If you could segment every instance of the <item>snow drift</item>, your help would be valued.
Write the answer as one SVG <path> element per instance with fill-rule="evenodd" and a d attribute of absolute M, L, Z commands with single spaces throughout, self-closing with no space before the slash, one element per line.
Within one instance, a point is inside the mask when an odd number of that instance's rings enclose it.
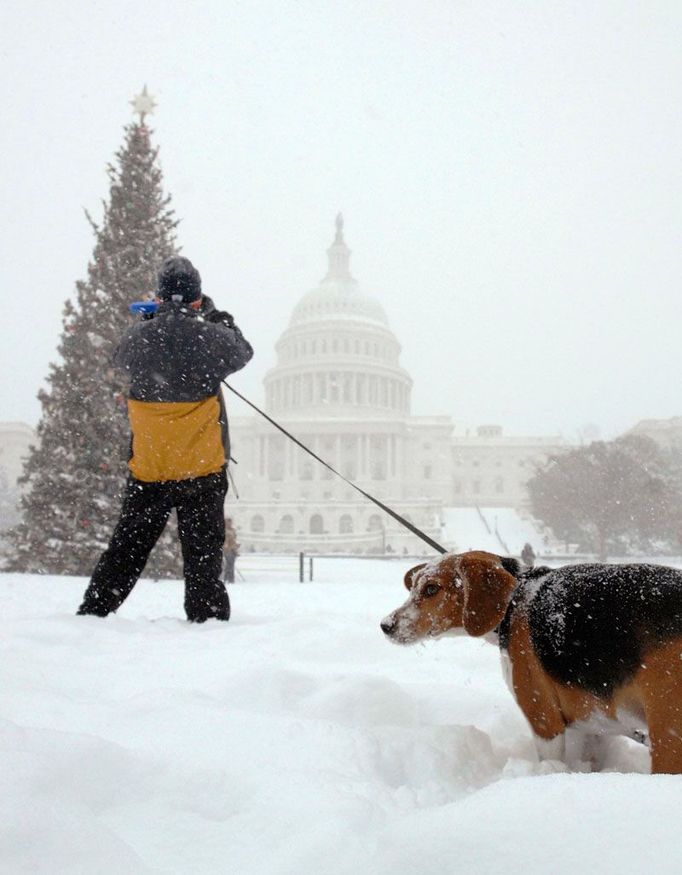
<path fill-rule="evenodd" d="M 495 647 L 475 639 L 446 639 L 416 648 L 397 648 L 384 641 L 377 622 L 404 599 L 401 580 L 408 563 L 318 559 L 315 583 L 298 584 L 283 574 L 278 582 L 243 563 L 246 582 L 232 586 L 233 620 L 192 627 L 182 619 L 180 583 L 142 581 L 116 618 L 73 617 L 85 580 L 0 575 L 3 609 L 0 718 L 0 766 L 5 781 L 0 803 L 0 871 L 10 873 L 222 873 L 265 875 L 324 870 L 326 875 L 436 873 L 572 873 L 588 868 L 603 873 L 678 873 L 682 849 L 678 818 L 682 800 L 681 778 L 649 775 L 647 751 L 623 739 L 612 739 L 607 774 L 562 774 L 560 765 L 537 764 L 528 728 L 502 681 Z"/>

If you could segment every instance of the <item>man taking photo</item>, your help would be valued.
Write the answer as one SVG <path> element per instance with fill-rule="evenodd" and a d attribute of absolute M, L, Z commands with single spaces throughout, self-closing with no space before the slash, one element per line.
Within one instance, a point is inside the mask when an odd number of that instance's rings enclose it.
<path fill-rule="evenodd" d="M 223 543 L 225 534 L 224 501 L 227 490 L 226 466 L 230 457 L 228 427 L 220 381 L 246 365 L 254 354 L 229 313 L 216 310 L 210 298 L 202 295 L 200 274 L 187 258 L 173 255 L 164 262 L 159 273 L 158 308 L 152 317 L 138 323 L 125 333 L 114 356 L 114 364 L 129 377 L 128 412 L 132 435 L 129 475 L 121 514 L 109 545 L 96 566 L 77 613 L 104 616 L 118 609 L 132 590 L 166 524 L 172 508 L 176 508 L 185 576 L 185 610 L 188 620 L 199 623 L 208 619 L 229 620 L 230 602 L 221 576 Z"/>

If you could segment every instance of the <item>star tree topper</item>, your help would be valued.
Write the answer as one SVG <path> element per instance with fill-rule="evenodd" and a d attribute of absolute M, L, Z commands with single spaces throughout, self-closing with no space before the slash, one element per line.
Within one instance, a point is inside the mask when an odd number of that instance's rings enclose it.
<path fill-rule="evenodd" d="M 140 124 L 144 125 L 145 116 L 153 113 L 156 103 L 153 97 L 148 94 L 146 83 L 141 93 L 133 98 L 130 103 L 133 107 L 133 113 L 140 115 Z"/>

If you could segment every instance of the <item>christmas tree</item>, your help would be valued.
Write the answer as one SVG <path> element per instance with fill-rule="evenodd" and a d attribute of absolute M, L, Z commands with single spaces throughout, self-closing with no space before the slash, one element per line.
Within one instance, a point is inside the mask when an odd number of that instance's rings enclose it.
<path fill-rule="evenodd" d="M 129 303 L 147 296 L 156 286 L 156 272 L 162 260 L 176 251 L 175 229 L 178 223 L 162 188 L 162 174 L 145 117 L 155 106 L 146 89 L 132 103 L 141 120 L 125 127 L 124 141 L 108 171 L 110 190 L 100 225 L 87 215 L 95 235 L 94 250 L 85 281 L 77 281 L 75 301 L 67 300 L 63 312 L 63 331 L 58 349 L 61 361 L 50 365 L 49 388 L 38 393 L 43 412 L 37 430 L 37 440 L 28 457 L 23 474 L 22 522 L 10 533 L 6 568 L 27 572 L 89 575 L 111 536 L 119 512 L 126 471 L 130 437 L 120 378 L 111 368 L 110 361 L 121 336 L 130 323 Z M 167 531 L 152 555 L 146 572 L 154 576 L 178 576 L 181 572 L 177 542 Z"/>

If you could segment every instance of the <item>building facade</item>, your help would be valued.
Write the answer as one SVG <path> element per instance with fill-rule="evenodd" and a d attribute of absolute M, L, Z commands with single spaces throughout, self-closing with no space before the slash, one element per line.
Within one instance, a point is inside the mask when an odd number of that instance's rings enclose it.
<path fill-rule="evenodd" d="M 19 503 L 21 490 L 17 482 L 23 471 L 23 466 L 35 437 L 34 429 L 22 422 L 0 422 L 0 489 L 2 493 L 0 497 L 0 532 L 16 524 L 19 520 Z"/>
<path fill-rule="evenodd" d="M 526 500 L 525 484 L 535 466 L 562 443 L 557 438 L 506 438 L 499 426 L 482 426 L 473 434 L 458 435 L 450 416 L 412 416 L 411 408 L 412 379 L 400 364 L 401 347 L 378 300 L 364 292 L 350 273 L 350 252 L 344 240 L 342 216 L 337 216 L 335 237 L 328 251 L 328 271 L 321 284 L 301 297 L 276 345 L 277 363 L 265 376 L 265 411 L 344 476 L 439 540 L 445 506 L 522 506 Z M 229 499 L 228 510 L 240 532 L 240 541 L 246 549 L 372 552 L 423 552 L 422 542 L 259 417 L 231 417 L 232 446 L 240 464 L 234 469 L 240 499 Z"/>
<path fill-rule="evenodd" d="M 35 437 L 34 430 L 28 425 L 22 422 L 0 422 L 0 471 L 8 486 L 14 488 L 23 471 L 23 466 Z"/>
<path fill-rule="evenodd" d="M 642 435 L 651 438 L 661 447 L 665 449 L 678 449 L 682 448 L 682 416 L 677 416 L 667 419 L 647 419 L 641 420 L 625 434 Z"/>

